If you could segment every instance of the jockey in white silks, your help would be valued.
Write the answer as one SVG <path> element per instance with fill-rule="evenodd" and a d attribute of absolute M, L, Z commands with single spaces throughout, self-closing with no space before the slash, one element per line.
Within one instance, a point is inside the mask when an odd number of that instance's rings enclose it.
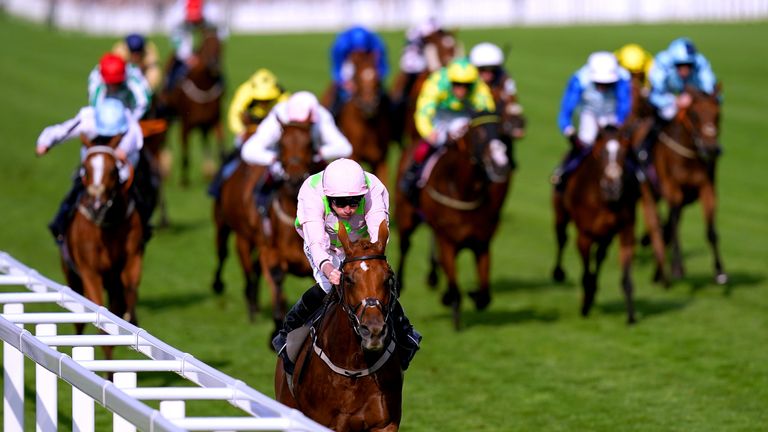
<path fill-rule="evenodd" d="M 289 332 L 300 327 L 320 308 L 327 293 L 331 291 L 333 286 L 339 284 L 342 276 L 341 269 L 344 258 L 344 251 L 338 239 L 338 224 L 344 224 L 351 241 L 365 239 L 373 242 L 377 241 L 378 228 L 382 221 L 389 222 L 389 194 L 384 184 L 374 175 L 365 171 L 354 161 L 342 158 L 330 163 L 325 170 L 306 179 L 299 191 L 296 224 L 297 231 L 304 240 L 305 253 L 314 273 L 316 284 L 307 290 L 287 314 L 283 327 L 273 341 L 274 349 L 282 356 L 288 372 L 292 373 L 293 366 L 285 353 L 286 338 Z M 406 370 L 419 347 L 421 335 L 415 331 L 405 315 L 400 303 L 397 299 L 392 311 L 394 336 L 398 346 L 402 369 Z"/>

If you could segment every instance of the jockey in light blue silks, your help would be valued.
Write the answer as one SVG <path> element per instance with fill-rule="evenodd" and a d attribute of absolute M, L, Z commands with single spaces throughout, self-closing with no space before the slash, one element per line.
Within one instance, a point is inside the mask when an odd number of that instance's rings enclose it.
<path fill-rule="evenodd" d="M 558 125 L 561 132 L 572 144 L 571 149 L 562 163 L 555 171 L 551 180 L 559 189 L 564 187 L 567 176 L 572 173 L 588 153 L 600 129 L 608 125 L 621 126 L 631 111 L 631 78 L 629 72 L 620 66 L 612 53 L 602 51 L 593 53 L 589 57 L 587 63 L 571 76 L 562 99 L 560 112 L 558 118 Z M 579 109 L 578 132 L 572 122 L 573 113 Z"/>
<path fill-rule="evenodd" d="M 331 49 L 331 74 L 335 90 L 330 108 L 331 112 L 336 116 L 341 106 L 349 98 L 351 91 L 351 80 L 354 75 L 353 67 L 347 60 L 351 53 L 358 52 L 375 53 L 378 74 L 380 79 L 384 80 L 389 72 L 389 68 L 386 49 L 384 42 L 377 34 L 361 26 L 354 26 L 338 34 Z"/>
<path fill-rule="evenodd" d="M 693 43 L 688 38 L 678 38 L 671 42 L 668 48 L 658 53 L 654 59 L 654 63 L 649 73 L 649 80 L 651 88 L 649 100 L 657 111 L 656 122 L 643 143 L 638 155 L 641 161 L 646 162 L 650 160 L 650 153 L 660 130 L 677 114 L 678 110 L 687 108 L 692 103 L 692 96 L 684 92 L 687 85 L 707 94 L 713 94 L 715 90 L 716 79 L 709 62 L 702 54 L 698 52 Z"/>

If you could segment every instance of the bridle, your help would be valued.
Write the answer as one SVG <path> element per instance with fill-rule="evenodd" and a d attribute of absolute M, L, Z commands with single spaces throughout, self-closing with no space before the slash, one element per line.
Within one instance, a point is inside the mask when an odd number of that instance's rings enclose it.
<path fill-rule="evenodd" d="M 344 301 L 345 281 L 343 277 L 337 287 L 339 294 L 341 307 L 347 314 L 354 330 L 358 336 L 362 336 L 360 332 L 361 322 L 366 312 L 370 308 L 378 308 L 384 316 L 385 323 L 388 323 L 392 311 L 394 306 L 396 297 L 394 277 L 390 274 L 387 283 L 390 296 L 390 300 L 388 304 L 384 304 L 377 298 L 371 297 L 367 297 L 357 304 L 353 306 L 349 305 Z M 387 260 L 386 255 L 382 254 L 374 254 L 348 258 L 343 261 L 341 267 L 342 271 L 346 264 L 357 261 L 378 260 Z"/>

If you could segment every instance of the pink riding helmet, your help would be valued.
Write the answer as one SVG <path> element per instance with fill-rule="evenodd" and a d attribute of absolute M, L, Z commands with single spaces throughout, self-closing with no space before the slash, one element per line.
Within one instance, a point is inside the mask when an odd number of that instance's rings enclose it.
<path fill-rule="evenodd" d="M 325 196 L 332 197 L 344 197 L 365 195 L 368 191 L 364 171 L 358 163 L 349 159 L 341 158 L 330 163 L 326 168 L 323 175 L 323 191 Z"/>
<path fill-rule="evenodd" d="M 304 122 L 308 120 L 314 122 L 317 116 L 315 112 L 319 104 L 317 98 L 312 93 L 305 91 L 301 91 L 292 95 L 287 102 L 287 114 L 289 122 Z"/>

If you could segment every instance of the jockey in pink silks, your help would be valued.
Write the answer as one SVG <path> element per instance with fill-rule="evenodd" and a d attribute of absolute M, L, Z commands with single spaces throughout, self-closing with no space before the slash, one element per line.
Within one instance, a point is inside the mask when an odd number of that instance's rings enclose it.
<path fill-rule="evenodd" d="M 307 178 L 299 190 L 296 224 L 297 231 L 304 240 L 304 250 L 311 266 L 317 283 L 307 290 L 287 314 L 283 327 L 273 341 L 273 345 L 278 354 L 282 356 L 288 372 L 292 373 L 293 365 L 285 353 L 286 338 L 289 332 L 304 325 L 321 306 L 325 297 L 341 279 L 341 265 L 344 259 L 344 252 L 337 235 L 339 223 L 344 225 L 352 242 L 362 238 L 373 242 L 377 241 L 378 227 L 382 221 L 389 221 L 389 194 L 384 184 L 373 174 L 363 171 L 359 164 L 349 159 L 342 158 L 330 163 L 325 170 Z M 421 335 L 413 328 L 397 300 L 392 312 L 395 338 L 398 346 L 402 369 L 406 370 L 419 347 Z"/>

